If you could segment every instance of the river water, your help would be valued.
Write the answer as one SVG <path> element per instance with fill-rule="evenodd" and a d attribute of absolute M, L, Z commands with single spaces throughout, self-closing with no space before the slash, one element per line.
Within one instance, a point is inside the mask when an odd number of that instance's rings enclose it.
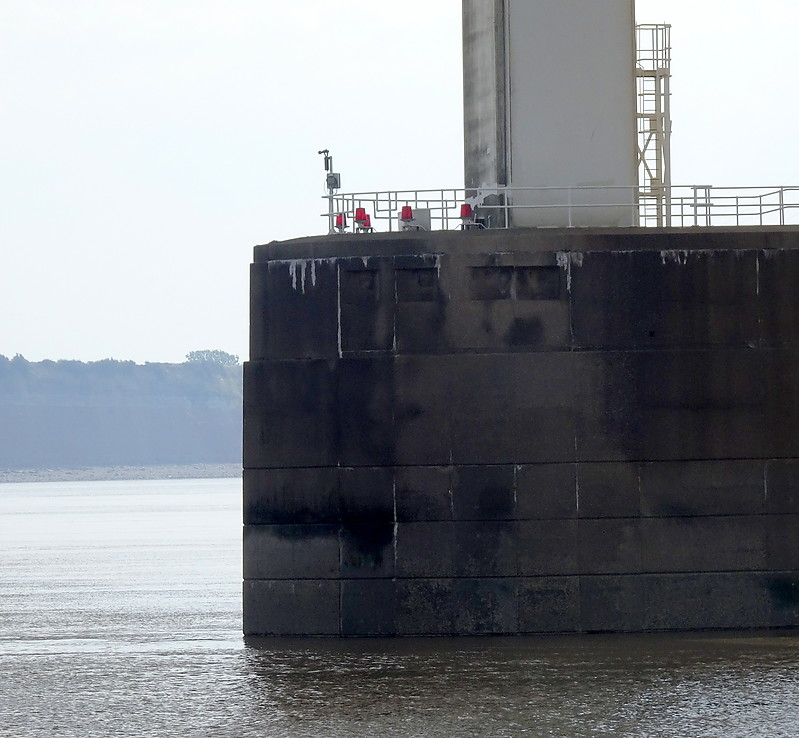
<path fill-rule="evenodd" d="M 731 634 L 561 637 L 508 639 L 316 640 L 266 640 L 244 643 L 240 633 L 240 479 L 0 484 L 0 735 L 17 737 L 172 736 L 346 737 L 415 736 L 799 736 L 799 634 Z"/>

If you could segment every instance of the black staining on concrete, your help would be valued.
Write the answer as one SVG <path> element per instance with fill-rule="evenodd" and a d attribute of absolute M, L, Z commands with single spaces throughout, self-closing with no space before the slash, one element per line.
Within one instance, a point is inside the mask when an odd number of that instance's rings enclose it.
<path fill-rule="evenodd" d="M 341 581 L 341 609 L 340 636 L 391 636 L 396 634 L 398 626 L 397 589 L 393 580 L 385 579 L 354 579 Z"/>
<path fill-rule="evenodd" d="M 508 346 L 535 346 L 541 343 L 544 335 L 544 329 L 542 321 L 538 318 L 529 319 L 519 318 L 514 318 L 506 338 Z"/>
<path fill-rule="evenodd" d="M 346 578 L 363 577 L 373 578 L 394 576 L 393 540 L 394 536 L 393 523 L 375 523 L 347 524 L 343 526 L 341 533 L 341 576 Z"/>
<path fill-rule="evenodd" d="M 567 520 L 577 517 L 578 495 L 578 488 L 576 480 L 576 464 L 549 464 L 543 463 L 516 467 L 516 483 L 517 515 L 522 520 Z"/>
<path fill-rule="evenodd" d="M 389 351 L 393 345 L 393 315 L 390 306 L 393 302 L 386 293 L 390 288 L 391 275 L 384 275 L 385 269 L 368 268 L 359 262 L 339 265 L 340 273 L 341 350 L 350 352 L 369 351 Z"/>
<path fill-rule="evenodd" d="M 453 517 L 457 520 L 506 520 L 515 518 L 514 468 L 507 466 L 495 466 L 481 465 L 460 467 L 455 470 L 452 486 L 453 494 Z"/>
<path fill-rule="evenodd" d="M 786 610 L 793 609 L 799 609 L 799 578 L 775 577 L 768 581 L 768 586 L 769 592 L 775 604 L 782 609 Z"/>
<path fill-rule="evenodd" d="M 785 229 L 586 230 L 523 230 L 323 237 L 257 247 L 252 271 L 251 357 L 245 368 L 244 627 L 247 634 L 356 636 L 486 634 L 797 627 L 799 619 L 799 230 Z"/>
<path fill-rule="evenodd" d="M 397 521 L 403 523 L 429 521 L 444 521 L 453 519 L 453 510 L 451 472 L 450 467 L 437 467 L 417 466 L 415 467 L 398 467 L 395 473 L 396 494 L 395 501 L 396 505 Z"/>

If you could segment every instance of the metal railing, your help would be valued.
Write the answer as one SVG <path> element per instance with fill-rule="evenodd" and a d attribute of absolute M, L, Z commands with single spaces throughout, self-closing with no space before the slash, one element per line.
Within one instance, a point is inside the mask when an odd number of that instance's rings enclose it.
<path fill-rule="evenodd" d="M 746 226 L 770 226 L 799 225 L 799 186 L 747 187 L 718 187 L 707 185 L 670 186 L 661 193 L 643 192 L 637 187 L 576 187 L 463 189 L 459 188 L 361 192 L 324 196 L 331 208 L 322 216 L 329 219 L 330 232 L 426 230 L 450 230 L 466 228 L 554 227 L 628 226 L 633 227 Z M 371 227 L 367 229 L 358 226 L 354 219 L 359 207 L 370 215 Z M 411 206 L 415 220 L 403 222 L 400 217 L 403 206 Z M 465 203 L 472 205 L 473 217 L 462 220 L 461 207 Z M 335 215 L 346 215 L 347 225 L 336 228 Z"/>

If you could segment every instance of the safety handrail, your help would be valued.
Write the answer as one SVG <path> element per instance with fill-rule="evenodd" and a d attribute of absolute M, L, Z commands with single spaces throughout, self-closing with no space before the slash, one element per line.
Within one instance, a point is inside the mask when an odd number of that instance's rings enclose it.
<path fill-rule="evenodd" d="M 442 230 L 475 227 L 505 228 L 523 225 L 576 227 L 588 225 L 613 225 L 650 227 L 799 225 L 799 186 L 721 187 L 706 185 L 682 185 L 646 191 L 638 187 L 557 187 L 517 188 L 505 187 L 420 189 L 396 191 L 368 191 L 327 195 L 329 207 L 324 216 L 331 219 L 330 231 L 336 230 L 331 214 L 344 214 L 351 223 L 357 208 L 365 208 L 375 229 L 390 231 L 423 229 Z M 404 205 L 423 217 L 403 222 L 399 216 Z M 461 206 L 465 202 L 472 206 L 474 216 L 466 223 L 461 216 Z"/>

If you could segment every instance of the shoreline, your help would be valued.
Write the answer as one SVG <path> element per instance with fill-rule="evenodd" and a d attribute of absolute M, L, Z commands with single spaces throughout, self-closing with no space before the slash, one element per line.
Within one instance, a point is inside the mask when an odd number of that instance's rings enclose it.
<path fill-rule="evenodd" d="M 241 463 L 199 464 L 136 466 L 93 466 L 14 469 L 0 468 L 0 484 L 11 483 L 28 483 L 88 481 L 141 480 L 218 478 L 234 478 L 243 476 Z"/>

